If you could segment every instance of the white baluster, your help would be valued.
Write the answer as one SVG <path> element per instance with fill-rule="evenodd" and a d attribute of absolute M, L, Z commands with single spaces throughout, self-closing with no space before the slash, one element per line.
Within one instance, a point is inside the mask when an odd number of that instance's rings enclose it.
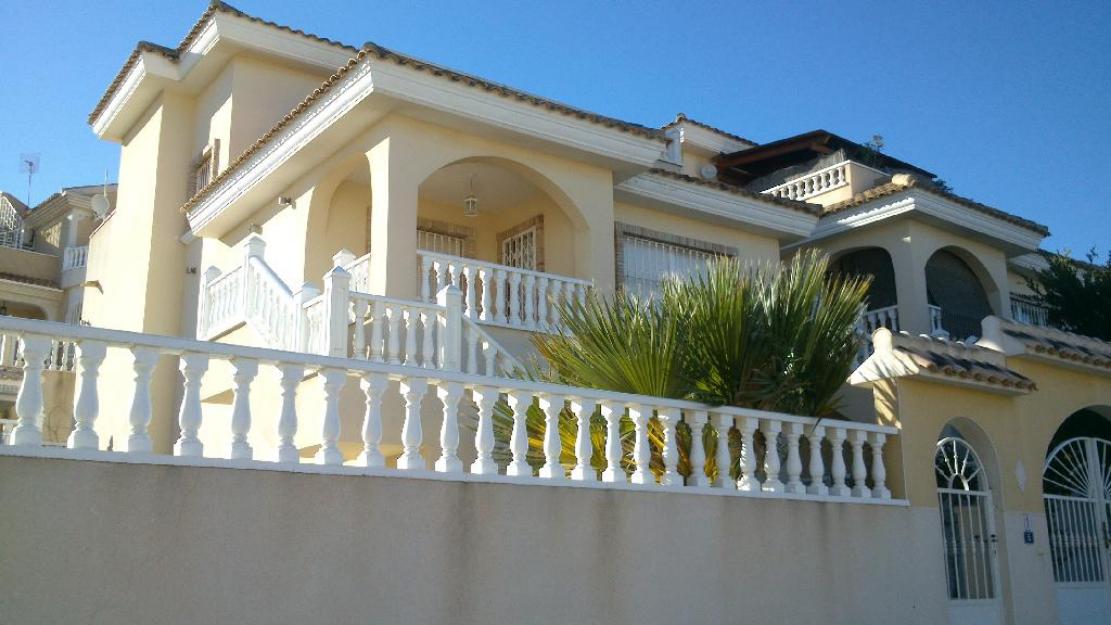
<path fill-rule="evenodd" d="M 871 492 L 868 488 L 866 484 L 867 473 L 864 458 L 863 446 L 867 439 L 867 432 L 860 430 L 853 430 L 848 438 L 851 446 L 852 460 L 852 474 L 853 484 L 851 494 L 855 497 L 867 498 L 871 496 Z"/>
<path fill-rule="evenodd" d="M 779 478 L 780 468 L 780 461 L 778 449 L 778 439 L 782 426 L 781 422 L 774 420 L 764 420 L 760 428 L 765 440 L 765 457 L 764 462 L 766 478 L 762 486 L 764 492 L 783 492 L 784 486 Z"/>
<path fill-rule="evenodd" d="M 388 377 L 384 373 L 365 372 L 359 382 L 365 398 L 365 407 L 362 432 L 363 449 L 356 461 L 360 466 L 371 467 L 382 467 L 386 464 L 380 449 L 382 434 L 381 410 L 384 392 L 388 384 Z"/>
<path fill-rule="evenodd" d="M 400 353 L 400 330 L 399 328 L 403 312 L 394 306 L 390 306 L 386 310 L 388 321 L 387 354 L 387 362 L 394 365 L 401 364 Z"/>
<path fill-rule="evenodd" d="M 509 324 L 516 326 L 522 324 L 520 308 L 520 290 L 521 274 L 513 271 L 508 277 L 509 289 L 508 303 L 509 311 Z"/>
<path fill-rule="evenodd" d="M 419 366 L 418 360 L 417 337 L 418 311 L 412 307 L 403 307 L 403 313 L 405 328 L 405 345 L 404 364 L 408 366 Z"/>
<path fill-rule="evenodd" d="M 605 400 L 601 405 L 601 413 L 606 422 L 606 436 L 605 453 L 607 465 L 602 475 L 602 481 L 610 483 L 623 483 L 627 481 L 627 476 L 621 464 L 623 453 L 620 437 L 620 421 L 623 411 L 623 405 Z"/>
<path fill-rule="evenodd" d="M 482 348 L 485 364 L 485 375 L 492 376 L 496 376 L 499 374 L 496 363 L 497 355 L 497 349 L 493 342 L 485 340 L 482 343 Z"/>
<path fill-rule="evenodd" d="M 186 457 L 203 457 L 203 445 L 197 435 L 202 422 L 202 410 L 201 393 L 202 379 L 209 366 L 209 357 L 205 353 L 187 353 L 182 354 L 179 360 L 179 368 L 183 377 L 183 396 L 179 412 L 179 437 L 174 446 L 174 455 Z"/>
<path fill-rule="evenodd" d="M 715 449 L 715 461 L 717 468 L 717 477 L 712 485 L 719 487 L 732 489 L 736 487 L 730 475 L 732 461 L 729 449 L 728 433 L 733 423 L 732 415 L 720 413 L 715 413 L 710 416 L 717 435 L 717 445 Z"/>
<path fill-rule="evenodd" d="M 99 439 L 94 427 L 99 411 L 99 403 L 97 383 L 99 368 L 106 355 L 106 345 L 95 341 L 82 341 L 77 345 L 78 357 L 80 364 L 80 387 L 74 411 L 75 426 L 68 439 L 67 446 L 72 449 L 98 449 Z"/>
<path fill-rule="evenodd" d="M 430 273 L 433 264 L 431 258 L 421 255 L 420 293 L 421 301 L 427 302 L 431 302 L 433 298 L 432 294 L 436 292 L 430 285 Z"/>
<path fill-rule="evenodd" d="M 555 332 L 561 331 L 562 324 L 559 313 L 559 301 L 562 296 L 564 289 L 564 283 L 557 280 L 553 279 L 549 293 L 549 315 L 548 326 L 550 331 Z"/>
<path fill-rule="evenodd" d="M 571 410 L 575 414 L 577 422 L 577 428 L 575 448 L 576 464 L 571 473 L 571 479 L 579 481 L 596 481 L 597 475 L 591 463 L 593 449 L 590 431 L 591 418 L 595 410 L 596 404 L 594 400 L 585 398 L 576 398 L 571 401 Z"/>
<path fill-rule="evenodd" d="M 425 368 L 435 368 L 435 345 L 433 332 L 435 325 L 435 314 L 426 309 L 422 309 L 420 313 L 420 322 L 422 326 L 422 353 L 421 366 Z"/>
<path fill-rule="evenodd" d="M 340 393 L 346 382 L 347 372 L 341 369 L 323 369 L 321 373 L 325 399 L 325 404 L 322 422 L 321 445 L 315 456 L 316 463 L 324 465 L 340 465 L 343 461 L 342 454 L 338 447 L 341 425 L 339 407 Z"/>
<path fill-rule="evenodd" d="M 651 456 L 648 438 L 648 423 L 651 412 L 650 408 L 646 410 L 641 404 L 629 404 L 628 409 L 629 416 L 634 426 L 634 447 L 633 452 L 634 470 L 629 480 L 635 484 L 655 484 L 655 479 L 650 470 L 650 460 Z"/>
<path fill-rule="evenodd" d="M 537 317 L 537 328 L 542 331 L 546 332 L 549 328 L 547 317 L 548 309 L 549 305 L 547 300 L 547 296 L 549 279 L 545 276 L 541 276 L 537 281 L 536 309 Z"/>
<path fill-rule="evenodd" d="M 376 362 L 383 362 L 382 328 L 383 322 L 386 315 L 384 302 L 376 301 L 373 307 L 373 316 L 371 326 L 370 353 L 370 359 Z"/>
<path fill-rule="evenodd" d="M 50 348 L 51 341 L 49 337 L 36 335 L 27 335 L 22 338 L 23 378 L 17 396 L 15 405 L 18 422 L 11 435 L 11 444 L 17 446 L 37 446 L 42 444 L 42 432 L 41 427 L 43 415 L 44 401 L 42 382 L 42 374 L 45 358 Z"/>
<path fill-rule="evenodd" d="M 801 480 L 802 464 L 800 453 L 800 438 L 804 424 L 792 422 L 786 425 L 785 435 L 787 446 L 787 455 L 786 470 L 788 479 L 784 492 L 796 494 L 804 494 L 806 489 Z"/>
<path fill-rule="evenodd" d="M 535 300 L 536 296 L 536 277 L 530 273 L 525 275 L 523 288 L 524 308 L 524 324 L 528 329 L 532 330 L 537 329 Z"/>
<path fill-rule="evenodd" d="M 510 450 L 513 458 L 507 468 L 506 474 L 512 476 L 532 476 L 532 471 L 526 460 L 528 447 L 527 424 L 527 409 L 532 405 L 532 395 L 522 391 L 511 391 L 507 396 L 509 408 L 512 412 L 513 423 L 510 444 Z"/>
<path fill-rule="evenodd" d="M 130 432 L 126 444 L 126 451 L 132 453 L 148 453 L 152 451 L 152 443 L 148 433 L 148 429 L 152 414 L 152 402 L 150 394 L 150 384 L 153 372 L 159 356 L 158 350 L 149 347 L 137 346 L 132 348 L 135 388 L 129 415 Z"/>
<path fill-rule="evenodd" d="M 467 346 L 467 350 L 465 368 L 465 372 L 471 374 L 478 374 L 478 366 L 477 362 L 478 352 L 478 342 L 479 338 L 478 333 L 474 327 L 465 326 L 465 335 Z"/>
<path fill-rule="evenodd" d="M 657 409 L 657 417 L 661 424 L 663 432 L 663 440 L 662 455 L 664 467 L 664 472 L 661 477 L 660 484 L 664 486 L 682 486 L 683 482 L 682 477 L 677 471 L 678 459 L 678 452 L 676 438 L 676 426 L 680 417 L 680 412 L 678 408 L 665 407 Z"/>
<path fill-rule="evenodd" d="M 577 284 L 575 288 L 576 288 L 576 297 L 580 305 L 584 305 L 586 300 L 587 294 L 587 289 L 586 285 L 581 284 Z"/>
<path fill-rule="evenodd" d="M 469 264 L 462 267 L 462 276 L 466 283 L 464 291 L 464 315 L 468 318 L 476 318 L 478 314 L 476 301 L 475 268 Z"/>
<path fill-rule="evenodd" d="M 280 366 L 281 406 L 277 427 L 279 439 L 277 451 L 277 461 L 284 463 L 300 463 L 299 451 L 294 443 L 298 422 L 296 407 L 296 395 L 298 387 L 304 376 L 304 369 L 301 365 L 285 364 Z"/>
<path fill-rule="evenodd" d="M 883 456 L 883 448 L 886 438 L 885 434 L 879 432 L 875 432 L 871 434 L 869 442 L 872 450 L 872 471 L 871 471 L 873 482 L 872 497 L 882 499 L 891 499 L 891 492 L 886 486 L 886 469 Z"/>
<path fill-rule="evenodd" d="M 403 454 L 397 459 L 397 468 L 403 470 L 426 470 L 426 463 L 420 452 L 423 436 L 421 420 L 421 406 L 423 398 L 427 390 L 427 381 L 422 378 L 405 377 L 400 382 L 400 391 L 405 401 L 405 408 L 402 432 Z"/>
<path fill-rule="evenodd" d="M 496 323 L 503 324 L 507 323 L 506 307 L 508 304 L 508 300 L 506 288 L 506 272 L 502 269 L 497 269 L 494 271 L 496 287 L 496 293 L 494 298 L 495 316 L 494 318 Z"/>
<path fill-rule="evenodd" d="M 738 490 L 746 492 L 757 492 L 761 490 L 761 484 L 756 475 L 757 457 L 754 441 L 754 436 L 759 424 L 759 419 L 751 416 L 742 417 L 739 429 L 741 436 L 741 447 L 740 468 L 741 474 L 736 482 Z"/>
<path fill-rule="evenodd" d="M 493 317 L 490 310 L 491 300 L 491 288 L 490 279 L 491 271 L 484 267 L 479 267 L 477 273 L 478 277 L 481 283 L 481 309 L 479 315 L 479 319 L 483 321 L 491 320 Z"/>
<path fill-rule="evenodd" d="M 477 408 L 479 420 L 475 438 L 476 460 L 471 464 L 470 473 L 480 475 L 493 475 L 498 473 L 498 467 L 492 457 L 492 453 L 495 443 L 492 416 L 494 407 L 499 398 L 499 393 L 493 387 L 477 386 L 471 390 L 472 398 Z"/>
<path fill-rule="evenodd" d="M 809 455 L 808 472 L 811 481 L 806 490 L 807 494 L 823 496 L 829 494 L 829 489 L 824 483 L 824 464 L 821 449 L 825 431 L 824 426 L 816 425 L 811 428 L 808 436 L 810 451 Z"/>
<path fill-rule="evenodd" d="M 253 459 L 253 451 L 248 441 L 248 436 L 251 425 L 250 396 L 250 385 L 258 371 L 258 361 L 236 358 L 231 363 L 235 371 L 233 377 L 234 386 L 233 393 L 233 404 L 231 420 L 232 439 L 229 456 L 233 459 Z"/>
<path fill-rule="evenodd" d="M 559 427 L 559 417 L 564 405 L 564 397 L 557 395 L 544 395 L 539 398 L 539 406 L 545 416 L 545 432 L 543 442 L 543 446 L 545 457 L 545 463 L 538 473 L 541 478 L 556 479 L 563 479 L 567 476 L 561 463 L 562 442 Z"/>
<path fill-rule="evenodd" d="M 704 428 L 708 419 L 708 412 L 700 410 L 686 412 L 686 418 L 691 434 L 691 443 L 690 456 L 691 472 L 687 480 L 689 486 L 709 486 L 710 482 L 705 470 L 706 452 L 703 438 Z"/>
<path fill-rule="evenodd" d="M 441 455 L 436 461 L 434 467 L 437 472 L 448 473 L 461 473 L 463 469 L 462 463 L 457 454 L 459 444 L 458 405 L 463 393 L 463 384 L 452 382 L 441 382 L 437 387 L 437 395 L 442 403 L 442 413 L 443 417 L 440 436 Z"/>
<path fill-rule="evenodd" d="M 448 267 L 445 261 L 435 260 L 433 266 L 435 282 L 432 286 L 432 290 L 430 294 L 430 301 L 434 301 L 438 292 L 450 284 L 448 277 Z"/>
<path fill-rule="evenodd" d="M 366 335 L 365 320 L 369 305 L 366 300 L 356 299 L 353 303 L 354 326 L 353 341 L 353 352 L 356 358 L 363 358 L 367 357 L 366 346 Z"/>
<path fill-rule="evenodd" d="M 843 452 L 843 445 L 846 438 L 846 433 L 844 429 L 839 427 L 829 429 L 829 438 L 831 446 L 831 466 L 830 471 L 832 484 L 828 491 L 830 495 L 841 497 L 848 496 L 850 491 L 845 482 L 846 469 Z"/>

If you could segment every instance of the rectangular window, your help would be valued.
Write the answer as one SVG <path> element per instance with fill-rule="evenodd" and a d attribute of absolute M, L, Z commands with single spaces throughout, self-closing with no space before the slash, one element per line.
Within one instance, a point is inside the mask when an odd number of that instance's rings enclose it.
<path fill-rule="evenodd" d="M 417 234 L 417 245 L 418 249 L 436 253 L 444 254 L 461 257 L 465 256 L 464 252 L 466 240 L 465 237 L 447 234 L 430 230 L 418 229 Z"/>
<path fill-rule="evenodd" d="M 537 249 L 538 229 L 535 225 L 507 237 L 501 240 L 501 264 L 522 269 L 537 270 Z"/>
<path fill-rule="evenodd" d="M 664 279 L 684 279 L 706 268 L 708 262 L 721 255 L 717 253 L 636 236 L 624 235 L 622 242 L 623 261 L 622 266 L 621 285 L 626 291 L 643 298 L 658 296 Z"/>
<path fill-rule="evenodd" d="M 213 139 L 212 143 L 202 151 L 201 156 L 194 162 L 190 176 L 191 194 L 195 194 L 206 186 L 211 182 L 218 172 L 218 163 L 219 139 Z"/>

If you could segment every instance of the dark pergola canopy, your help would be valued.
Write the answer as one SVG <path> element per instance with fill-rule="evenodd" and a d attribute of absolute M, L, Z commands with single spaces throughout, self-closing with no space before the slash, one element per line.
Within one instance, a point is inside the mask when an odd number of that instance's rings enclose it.
<path fill-rule="evenodd" d="M 915 173 L 930 179 L 937 177 L 930 172 L 824 130 L 816 130 L 736 152 L 719 156 L 715 161 L 721 181 L 741 186 L 785 168 L 804 164 L 842 149 L 849 158 L 880 169 Z"/>

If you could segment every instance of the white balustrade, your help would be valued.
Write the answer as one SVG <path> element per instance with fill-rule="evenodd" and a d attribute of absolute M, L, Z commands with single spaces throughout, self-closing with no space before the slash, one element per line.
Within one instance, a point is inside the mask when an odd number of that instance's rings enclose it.
<path fill-rule="evenodd" d="M 802 201 L 820 194 L 849 185 L 849 163 L 845 161 L 840 163 L 821 169 L 763 191 L 763 193 L 782 198 Z"/>
<path fill-rule="evenodd" d="M 558 311 L 560 303 L 584 298 L 591 285 L 590 281 L 553 274 L 529 270 L 421 250 L 418 254 L 419 280 L 419 292 L 425 301 L 432 302 L 436 293 L 449 284 L 454 285 L 463 295 L 463 312 L 467 318 L 490 324 L 502 325 L 540 332 L 562 332 Z"/>
<path fill-rule="evenodd" d="M 1016 296 L 1012 296 L 1010 302 L 1012 318 L 1017 322 L 1031 325 L 1042 326 L 1049 326 L 1048 314 L 1048 310 L 1045 306 L 1033 301 Z"/>
<path fill-rule="evenodd" d="M 317 448 L 316 462 L 340 471 L 345 461 L 365 472 L 422 475 L 429 467 L 424 454 L 437 458 L 432 468 L 448 477 L 470 475 L 539 483 L 598 482 L 589 425 L 598 408 L 605 423 L 604 468 L 598 488 L 677 489 L 705 493 L 758 494 L 765 497 L 882 503 L 892 501 L 884 452 L 899 430 L 872 424 L 827 420 L 731 407 L 713 407 L 682 401 L 384 362 L 370 358 L 297 353 L 6 317 L 1 317 L 0 332 L 22 340 L 24 359 L 16 406 L 17 421 L 6 450 L 42 447 L 43 379 L 47 353 L 55 342 L 78 344 L 80 386 L 73 415 L 76 425 L 69 447 L 52 453 L 117 454 L 99 451 L 95 430 L 101 389 L 97 379 L 100 364 L 115 351 L 131 358 L 135 381 L 128 419 L 129 433 L 117 450 L 155 455 L 150 433 L 154 405 L 149 386 L 157 368 L 177 360 L 182 384 L 177 418 L 180 434 L 171 452 L 185 460 L 204 457 L 207 464 L 225 462 L 280 467 L 300 463 L 303 449 Z M 324 396 L 318 400 L 319 432 L 298 434 L 297 391 L 305 379 L 317 379 Z M 233 392 L 230 420 L 201 427 L 206 406 L 200 401 L 201 385 L 222 385 Z M 265 370 L 280 375 L 280 410 L 252 413 L 253 380 Z M 503 475 L 494 459 L 496 403 L 505 400 L 513 423 L 508 443 L 511 459 Z M 362 391 L 360 431 L 343 432 L 341 424 L 357 422 L 357 415 L 341 415 L 340 391 L 355 377 Z M 460 402 L 474 403 L 478 418 L 472 457 L 460 457 Z M 529 463 L 528 411 L 543 413 L 542 440 L 543 465 L 536 475 Z M 425 438 L 422 426 L 422 406 L 431 384 L 439 400 L 439 436 Z M 205 456 L 210 448 L 201 438 L 222 427 L 231 446 L 224 460 Z M 565 448 L 558 425 L 566 409 L 577 424 L 573 452 Z M 401 429 L 383 431 L 385 405 L 396 405 L 399 394 L 403 404 Z M 661 466 L 653 466 L 648 432 L 662 432 Z M 711 488 L 705 471 L 708 452 L 714 454 L 719 477 Z M 257 426 L 277 433 L 277 438 L 265 445 L 251 435 Z M 729 452 L 729 431 L 736 426 L 742 443 L 739 456 Z M 345 458 L 340 441 L 361 441 L 358 457 Z M 402 443 L 399 457 L 385 457 L 382 438 Z M 690 447 L 681 450 L 678 439 L 680 420 L 690 429 Z M 622 444 L 622 419 L 632 422 L 632 450 Z M 679 456 L 686 451 L 691 473 L 680 475 Z M 738 463 L 737 480 L 730 478 L 733 464 Z M 227 363 L 220 367 L 209 366 L 213 360 Z"/>
<path fill-rule="evenodd" d="M 65 247 L 63 250 L 63 260 L 62 267 L 63 271 L 85 267 L 87 265 L 88 245 L 84 246 L 77 246 Z"/>
<path fill-rule="evenodd" d="M 866 311 L 862 316 L 861 321 L 865 333 L 869 338 L 879 328 L 886 328 L 897 334 L 900 330 L 898 315 L 898 306 L 895 305 Z"/>
<path fill-rule="evenodd" d="M 943 312 L 941 307 L 934 305 L 928 305 L 928 310 L 931 336 L 942 336 L 947 337 L 949 333 L 944 330 L 943 323 Z"/>

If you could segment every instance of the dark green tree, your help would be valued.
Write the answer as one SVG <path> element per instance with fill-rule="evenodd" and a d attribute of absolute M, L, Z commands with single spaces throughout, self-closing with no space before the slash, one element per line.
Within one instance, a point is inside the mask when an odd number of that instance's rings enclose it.
<path fill-rule="evenodd" d="M 1049 256 L 1049 268 L 1039 272 L 1029 283 L 1043 305 L 1047 306 L 1050 325 L 1079 334 L 1111 341 L 1111 253 L 1100 263 L 1096 252 L 1093 248 L 1087 255 L 1087 262 L 1078 261 L 1065 254 Z"/>

